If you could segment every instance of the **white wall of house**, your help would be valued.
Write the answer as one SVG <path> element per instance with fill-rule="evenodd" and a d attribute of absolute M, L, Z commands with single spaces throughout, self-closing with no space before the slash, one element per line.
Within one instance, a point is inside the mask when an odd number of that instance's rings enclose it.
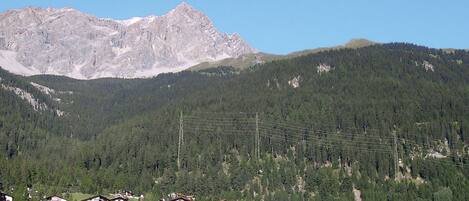
<path fill-rule="evenodd" d="M 68 201 L 64 199 L 56 196 L 53 197 L 52 196 L 50 201 Z"/>

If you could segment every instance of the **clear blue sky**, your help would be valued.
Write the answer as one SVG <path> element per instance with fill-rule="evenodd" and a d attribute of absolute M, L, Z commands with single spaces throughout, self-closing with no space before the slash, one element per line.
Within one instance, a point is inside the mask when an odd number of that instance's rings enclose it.
<path fill-rule="evenodd" d="M 228 33 L 237 32 L 251 45 L 261 51 L 272 53 L 285 53 L 298 50 L 342 44 L 353 38 L 365 38 L 380 42 L 389 42 L 393 41 L 410 42 L 431 47 L 444 48 L 469 48 L 469 0 L 326 0 L 202 0 L 188 0 L 187 3 L 207 14 L 219 30 Z M 14 8 L 22 8 L 28 6 L 51 7 L 71 7 L 101 17 L 107 17 L 117 19 L 125 19 L 135 16 L 162 15 L 182 1 L 158 0 L 14 0 L 0 0 L 0 12 Z"/>

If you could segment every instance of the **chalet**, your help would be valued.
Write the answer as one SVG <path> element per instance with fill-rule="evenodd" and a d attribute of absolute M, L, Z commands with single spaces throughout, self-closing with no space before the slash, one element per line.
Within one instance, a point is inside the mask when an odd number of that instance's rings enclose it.
<path fill-rule="evenodd" d="M 120 197 L 129 199 L 133 198 L 137 199 L 139 197 L 135 197 L 132 191 L 120 191 L 114 194 L 111 194 L 111 197 L 115 197 L 116 198 Z"/>
<path fill-rule="evenodd" d="M 106 197 L 105 197 L 101 195 L 96 195 L 98 196 L 94 196 L 83 200 L 81 201 L 112 201 Z"/>
<path fill-rule="evenodd" d="M 57 196 L 50 196 L 45 198 L 47 199 L 45 200 L 50 201 L 67 201 L 67 200 L 61 197 Z"/>
<path fill-rule="evenodd" d="M 178 197 L 170 200 L 171 201 L 194 201 L 194 200 L 188 197 L 180 196 L 182 197 Z"/>
<path fill-rule="evenodd" d="M 196 201 L 195 196 L 190 195 L 186 195 L 179 193 L 170 193 L 172 194 L 168 194 L 168 198 L 166 199 L 162 199 L 159 201 Z"/>
<path fill-rule="evenodd" d="M 13 201 L 13 197 L 10 196 L 2 192 L 0 192 L 0 201 Z"/>
<path fill-rule="evenodd" d="M 121 196 L 117 196 L 119 197 L 112 198 L 111 201 L 128 201 L 128 198 Z"/>

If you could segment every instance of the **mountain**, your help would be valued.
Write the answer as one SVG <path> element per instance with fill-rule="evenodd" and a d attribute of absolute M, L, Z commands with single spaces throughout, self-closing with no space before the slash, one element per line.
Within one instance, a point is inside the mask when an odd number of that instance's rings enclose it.
<path fill-rule="evenodd" d="M 0 66 L 13 73 L 25 75 L 48 74 L 63 75 L 79 79 L 89 79 L 105 77 L 123 77 L 127 78 L 144 77 L 150 77 L 163 72 L 174 72 L 183 70 L 198 63 L 238 57 L 242 55 L 257 51 L 251 47 L 236 33 L 229 35 L 218 31 L 206 15 L 185 3 L 181 3 L 174 9 L 162 16 L 152 16 L 123 20 L 103 19 L 68 8 L 56 9 L 28 8 L 17 10 L 10 10 L 0 15 Z"/>
<path fill-rule="evenodd" d="M 469 184 L 469 52 L 462 50 L 444 50 L 400 43 L 370 45 L 360 48 L 338 48 L 256 65 L 240 71 L 232 67 L 223 67 L 173 73 L 165 73 L 149 79 L 125 79 L 111 78 L 87 80 L 78 80 L 62 76 L 42 75 L 23 77 L 0 71 L 0 110 L 0 176 L 17 200 L 28 200 L 25 188 L 29 187 L 40 192 L 32 196 L 38 200 L 46 195 L 71 192 L 99 194 L 112 193 L 120 189 L 130 189 L 138 193 L 145 193 L 146 200 L 158 200 L 173 191 L 195 194 L 199 200 L 353 200 L 355 194 L 365 200 L 469 200 Z M 53 110 L 38 109 L 13 88 L 22 89 Z M 259 137 L 260 156 L 255 157 L 255 138 L 257 132 Z M 178 142 L 182 143 L 180 169 L 177 164 Z M 181 123 L 184 136 L 180 142 L 178 136 Z M 56 115 L 55 109 L 63 110 L 63 115 Z"/>
<path fill-rule="evenodd" d="M 228 58 L 217 61 L 210 61 L 201 63 L 191 67 L 188 69 L 194 71 L 222 66 L 230 66 L 240 70 L 250 67 L 257 64 L 260 64 L 276 60 L 280 60 L 285 59 L 292 58 L 313 53 L 317 53 L 330 50 L 335 50 L 348 48 L 353 49 L 369 46 L 373 45 L 378 43 L 364 39 L 353 39 L 342 45 L 330 47 L 325 47 L 312 49 L 308 49 L 300 51 L 292 52 L 288 54 L 284 55 L 277 55 L 260 52 L 252 53 L 233 58 Z"/>

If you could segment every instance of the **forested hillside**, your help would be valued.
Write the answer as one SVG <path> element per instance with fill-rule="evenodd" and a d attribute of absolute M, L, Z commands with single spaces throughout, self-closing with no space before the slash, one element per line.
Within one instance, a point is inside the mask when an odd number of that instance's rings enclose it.
<path fill-rule="evenodd" d="M 48 106 L 48 110 L 35 110 L 16 94 L 4 87 L 0 91 L 0 136 L 1 142 L 0 177 L 6 190 L 15 187 L 14 193 L 20 201 L 25 195 L 22 187 L 29 186 L 43 194 L 74 192 L 93 193 L 108 193 L 123 189 L 130 189 L 147 195 L 147 199 L 154 200 L 170 192 L 183 192 L 196 195 L 201 200 L 351 200 L 359 193 L 362 200 L 469 200 L 469 193 L 460 189 L 469 189 L 469 107 L 469 52 L 461 50 L 439 50 L 409 44 L 391 43 L 355 49 L 332 50 L 256 65 L 241 71 L 227 66 L 195 72 L 165 74 L 149 79 L 102 79 L 85 81 L 53 76 L 20 77 L 1 71 L 1 83 L 27 90 Z M 34 87 L 31 82 L 45 86 L 56 91 L 48 95 Z M 180 127 L 184 133 L 178 169 L 177 158 Z"/>

